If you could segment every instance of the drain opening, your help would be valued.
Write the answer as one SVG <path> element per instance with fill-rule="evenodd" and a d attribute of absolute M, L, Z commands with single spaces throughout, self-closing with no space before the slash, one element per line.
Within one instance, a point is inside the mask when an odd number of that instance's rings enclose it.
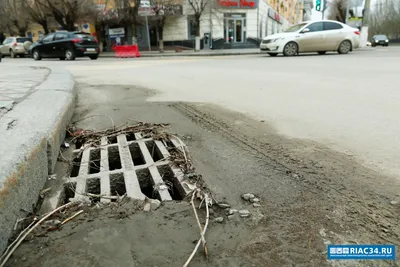
<path fill-rule="evenodd" d="M 75 143 L 75 149 L 79 149 L 83 146 L 84 142 L 83 140 L 78 139 Z"/>
<path fill-rule="evenodd" d="M 155 190 L 151 175 L 149 170 L 147 168 L 145 169 L 140 169 L 136 171 L 136 172 L 141 190 L 143 194 L 152 199 L 157 199 L 161 200 L 161 199 L 157 190 Z"/>
<path fill-rule="evenodd" d="M 64 184 L 64 189 L 63 204 L 70 202 L 70 199 L 75 197 L 76 185 L 76 183 L 72 182 Z"/>
<path fill-rule="evenodd" d="M 111 144 L 116 144 L 117 142 L 117 136 L 109 136 L 111 137 L 107 137 L 108 143 Z"/>
<path fill-rule="evenodd" d="M 152 157 L 154 162 L 156 162 L 162 159 L 163 157 L 162 153 L 161 152 L 158 147 L 154 141 L 149 141 L 145 143 Z"/>
<path fill-rule="evenodd" d="M 173 200 L 183 200 L 186 194 L 184 189 L 178 180 L 175 176 L 174 173 L 168 165 L 163 165 L 157 167 L 160 174 L 164 182 L 168 187 L 169 192 Z"/>
<path fill-rule="evenodd" d="M 135 166 L 142 165 L 146 163 L 143 156 L 142 152 L 138 144 L 136 143 L 131 143 L 129 146 L 129 148 L 132 160 Z"/>
<path fill-rule="evenodd" d="M 136 139 L 135 134 L 133 133 L 130 133 L 126 134 L 126 137 L 127 141 L 135 141 Z"/>
<path fill-rule="evenodd" d="M 123 173 L 117 173 L 115 174 L 111 174 L 110 177 L 110 187 L 111 195 L 114 196 L 121 196 L 125 194 L 126 194 L 126 187 Z M 112 200 L 112 202 L 116 201 L 117 200 Z"/>
<path fill-rule="evenodd" d="M 171 140 L 167 139 L 168 140 L 164 140 L 165 144 L 168 150 L 169 149 L 175 148 L 175 146 L 173 142 Z"/>
<path fill-rule="evenodd" d="M 77 177 L 79 174 L 80 166 L 82 158 L 82 153 L 76 152 L 74 153 L 73 154 L 73 161 L 72 168 L 71 172 L 70 177 Z"/>
<path fill-rule="evenodd" d="M 101 193 L 100 182 L 100 178 L 90 178 L 86 180 L 86 192 L 91 194 L 100 195 Z M 101 198 L 97 197 L 90 197 L 90 199 L 94 202 L 99 202 Z"/>
<path fill-rule="evenodd" d="M 118 146 L 111 146 L 113 147 L 108 147 L 108 155 L 109 169 L 110 171 L 122 168 L 120 156 L 119 150 Z"/>
<path fill-rule="evenodd" d="M 90 161 L 89 168 L 89 174 L 99 173 L 100 171 L 100 164 L 101 158 L 100 149 L 94 149 L 90 151 L 90 155 L 89 160 Z"/>

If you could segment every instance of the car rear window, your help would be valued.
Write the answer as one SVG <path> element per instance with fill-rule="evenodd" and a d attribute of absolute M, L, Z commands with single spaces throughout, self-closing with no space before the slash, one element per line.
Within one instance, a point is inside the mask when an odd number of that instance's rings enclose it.
<path fill-rule="evenodd" d="M 30 42 L 32 42 L 32 39 L 28 38 L 18 38 L 16 39 L 17 43 L 23 43 L 27 41 Z"/>
<path fill-rule="evenodd" d="M 91 35 L 87 34 L 74 34 L 74 37 L 77 38 L 86 39 L 90 39 L 91 37 Z"/>

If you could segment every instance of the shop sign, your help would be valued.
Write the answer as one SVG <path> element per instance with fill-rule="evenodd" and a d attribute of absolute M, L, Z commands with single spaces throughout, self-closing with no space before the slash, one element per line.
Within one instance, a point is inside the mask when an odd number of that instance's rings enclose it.
<path fill-rule="evenodd" d="M 141 16 L 154 16 L 155 14 L 155 13 L 154 9 L 149 0 L 141 0 L 140 3 L 140 5 L 138 9 L 138 15 Z"/>
<path fill-rule="evenodd" d="M 109 28 L 108 34 L 109 32 L 109 37 L 112 38 L 120 37 L 124 37 L 125 33 L 125 32 L 124 28 L 111 28 L 110 30 Z"/>
<path fill-rule="evenodd" d="M 253 9 L 258 7 L 258 1 L 260 0 L 218 0 L 218 2 L 221 7 L 227 8 L 238 9 L 236 8 L 249 9 Z"/>
<path fill-rule="evenodd" d="M 280 22 L 280 15 L 272 9 L 270 7 L 268 10 L 268 16 L 274 20 L 278 22 Z"/>
<path fill-rule="evenodd" d="M 155 5 L 154 7 L 155 13 L 161 16 L 165 15 L 168 16 L 174 16 L 183 15 L 183 9 L 182 5 Z"/>

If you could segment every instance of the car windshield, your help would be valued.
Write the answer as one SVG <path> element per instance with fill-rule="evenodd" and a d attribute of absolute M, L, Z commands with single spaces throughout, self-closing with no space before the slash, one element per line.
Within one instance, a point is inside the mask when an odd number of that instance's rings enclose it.
<path fill-rule="evenodd" d="M 373 39 L 380 40 L 387 40 L 388 39 L 386 35 L 377 35 L 373 37 L 375 38 Z"/>
<path fill-rule="evenodd" d="M 308 24 L 306 23 L 301 23 L 296 25 L 295 25 L 285 30 L 284 32 L 295 32 L 299 30 Z"/>
<path fill-rule="evenodd" d="M 31 42 L 33 41 L 29 38 L 17 38 L 16 41 L 17 39 L 17 43 L 23 43 L 27 41 L 30 42 Z"/>

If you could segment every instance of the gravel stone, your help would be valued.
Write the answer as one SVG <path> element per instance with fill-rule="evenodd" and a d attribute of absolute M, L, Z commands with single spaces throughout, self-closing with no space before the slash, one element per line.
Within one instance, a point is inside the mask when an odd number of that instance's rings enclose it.
<path fill-rule="evenodd" d="M 152 199 L 150 203 L 151 207 L 151 209 L 152 211 L 158 209 L 160 207 L 161 203 L 158 199 Z"/>
<path fill-rule="evenodd" d="M 247 210 L 240 210 L 239 213 L 240 217 L 248 217 L 250 214 L 251 213 Z"/>
<path fill-rule="evenodd" d="M 220 208 L 230 208 L 231 206 L 229 204 L 225 203 L 220 203 L 218 204 Z"/>
<path fill-rule="evenodd" d="M 151 204 L 150 203 L 146 203 L 143 209 L 145 212 L 149 212 L 151 209 Z"/>
<path fill-rule="evenodd" d="M 213 220 L 218 223 L 222 223 L 224 219 L 223 217 L 218 217 Z"/>
<path fill-rule="evenodd" d="M 256 203 L 260 202 L 259 198 L 252 198 L 254 199 L 250 199 L 250 200 L 252 203 Z"/>
<path fill-rule="evenodd" d="M 228 211 L 228 215 L 230 215 L 234 214 L 238 212 L 238 210 L 234 209 L 229 209 Z"/>
<path fill-rule="evenodd" d="M 255 198 L 254 194 L 248 193 L 244 194 L 243 193 L 242 198 L 247 201 L 248 201 Z"/>

